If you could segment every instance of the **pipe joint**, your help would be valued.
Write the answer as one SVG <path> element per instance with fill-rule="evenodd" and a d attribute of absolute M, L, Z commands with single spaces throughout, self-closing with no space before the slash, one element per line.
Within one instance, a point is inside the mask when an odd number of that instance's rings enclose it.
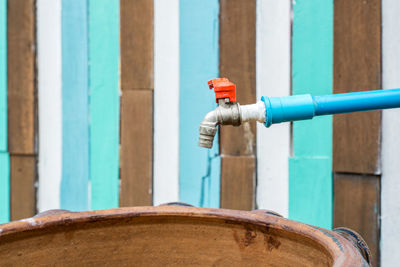
<path fill-rule="evenodd" d="M 214 110 L 208 113 L 200 124 L 199 133 L 200 133 L 199 142 L 199 147 L 212 148 L 214 138 L 216 134 L 218 125 L 226 125 L 239 126 L 242 122 L 253 121 L 258 121 L 264 123 L 266 118 L 265 107 L 264 103 L 260 101 L 256 104 L 239 106 L 239 103 L 234 102 L 230 102 L 228 98 L 223 99 L 218 99 L 218 107 Z"/>

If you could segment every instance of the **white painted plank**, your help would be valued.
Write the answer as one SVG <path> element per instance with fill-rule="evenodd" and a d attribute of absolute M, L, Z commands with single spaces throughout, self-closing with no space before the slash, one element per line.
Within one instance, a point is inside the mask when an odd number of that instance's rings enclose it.
<path fill-rule="evenodd" d="M 39 123 L 39 156 L 38 169 L 39 175 L 38 198 L 38 208 L 39 212 L 60 207 L 60 188 L 62 165 L 62 119 L 61 58 L 61 0 L 37 0 L 37 35 L 38 57 L 38 89 Z"/>
<path fill-rule="evenodd" d="M 285 96 L 290 94 L 290 70 L 291 14 L 291 0 L 284 0 L 280 1 L 272 0 L 257 0 L 257 42 L 256 51 L 257 55 L 256 59 L 257 75 L 257 98 L 260 99 L 262 95 L 271 96 Z M 288 160 L 290 152 L 290 124 L 285 123 L 283 124 L 274 125 L 267 129 L 261 124 L 257 124 L 257 205 L 259 209 L 268 209 L 280 213 L 284 218 L 288 216 L 289 181 Z"/>
<path fill-rule="evenodd" d="M 179 93 L 179 0 L 154 0 L 154 88 L 154 156 L 153 199 L 154 206 L 167 202 L 178 201 L 179 197 Z"/>
<path fill-rule="evenodd" d="M 400 109 L 383 110 L 382 125 L 382 145 L 381 158 L 382 162 L 381 203 L 381 266 L 397 266 L 400 261 L 400 255 L 398 251 L 400 248 L 400 229 L 397 224 L 400 220 L 400 202 L 398 197 L 400 193 L 400 129 Z M 382 80 L 384 89 L 400 88 L 400 37 L 399 33 L 400 25 L 400 1 L 396 0 L 382 0 L 382 61 L 383 75 Z"/>

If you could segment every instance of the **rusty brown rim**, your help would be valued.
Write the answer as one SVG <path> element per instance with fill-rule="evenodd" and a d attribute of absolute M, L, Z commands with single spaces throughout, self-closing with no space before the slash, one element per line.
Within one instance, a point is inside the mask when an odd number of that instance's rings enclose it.
<path fill-rule="evenodd" d="M 72 225 L 90 222 L 95 222 L 120 219 L 123 218 L 168 216 L 177 217 L 206 218 L 230 221 L 236 223 L 250 223 L 259 226 L 267 226 L 271 229 L 286 231 L 296 234 L 321 245 L 331 257 L 336 266 L 346 266 L 343 264 L 349 262 L 345 259 L 362 257 L 354 247 L 343 237 L 331 231 L 293 221 L 274 215 L 265 214 L 258 212 L 217 209 L 203 208 L 180 206 L 161 206 L 157 207 L 135 207 L 83 212 L 65 212 L 54 215 L 25 219 L 5 224 L 0 225 L 0 238 L 17 233 L 36 230 L 47 227 Z"/>

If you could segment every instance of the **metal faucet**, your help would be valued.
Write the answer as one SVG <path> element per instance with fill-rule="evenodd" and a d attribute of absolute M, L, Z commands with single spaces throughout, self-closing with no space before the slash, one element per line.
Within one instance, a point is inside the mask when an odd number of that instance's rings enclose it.
<path fill-rule="evenodd" d="M 209 89 L 214 88 L 218 107 L 206 115 L 200 125 L 199 133 L 200 131 L 199 146 L 207 148 L 212 148 L 214 138 L 216 134 L 218 125 L 229 125 L 238 126 L 247 121 L 256 121 L 264 123 L 267 128 L 276 123 L 311 119 L 315 116 L 338 114 L 374 110 L 396 108 L 400 107 L 400 89 L 377 90 L 320 96 L 312 96 L 308 94 L 279 97 L 269 97 L 263 96 L 260 101 L 255 104 L 245 105 L 240 105 L 236 101 L 236 86 L 225 78 L 219 78 L 208 81 Z"/>
<path fill-rule="evenodd" d="M 216 100 L 218 104 L 217 108 L 206 115 L 200 124 L 200 128 L 199 147 L 212 148 L 214 138 L 216 134 L 218 125 L 227 125 L 240 126 L 242 122 L 253 121 L 265 122 L 265 105 L 261 100 L 255 104 L 241 106 L 240 104 L 236 102 L 236 86 L 227 79 L 225 78 L 218 78 L 209 81 L 208 84 L 210 89 L 214 89 L 216 96 Z"/>

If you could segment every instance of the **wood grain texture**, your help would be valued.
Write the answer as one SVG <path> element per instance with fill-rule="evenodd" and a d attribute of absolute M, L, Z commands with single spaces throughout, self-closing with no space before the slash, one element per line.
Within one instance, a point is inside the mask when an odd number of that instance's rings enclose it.
<path fill-rule="evenodd" d="M 80 265 L 88 266 L 97 265 L 117 266 L 124 265 L 155 266 L 323 266 L 368 266 L 354 245 L 338 233 L 288 220 L 274 215 L 269 215 L 260 211 L 253 212 L 189 207 L 163 206 L 161 207 L 140 207 L 76 213 L 59 210 L 32 218 L 0 226 L 0 256 L 3 264 L 12 266 L 21 263 L 33 265 L 59 265 L 63 266 Z"/>
<path fill-rule="evenodd" d="M 153 42 L 154 28 L 153 22 L 154 16 L 154 4 L 152 0 L 140 0 L 136 1 L 122 0 L 120 3 L 120 26 L 121 58 L 121 86 L 123 93 L 121 100 L 121 161 L 120 166 L 121 170 L 120 175 L 121 180 L 120 205 L 125 206 L 152 205 L 152 172 L 153 150 L 153 92 L 154 84 L 153 79 L 154 73 L 153 64 L 153 50 L 154 46 Z"/>
<path fill-rule="evenodd" d="M 372 253 L 373 262 L 373 266 L 379 266 L 379 256 L 380 230 L 379 226 L 380 214 L 380 177 L 371 175 L 334 174 L 334 227 L 339 227 L 343 226 L 353 229 L 361 235 L 367 243 Z"/>
<path fill-rule="evenodd" d="M 7 1 L 1 1 L 0 4 L 0 152 L 7 152 L 8 147 L 7 142 L 7 80 Z"/>
<path fill-rule="evenodd" d="M 254 208 L 255 175 L 254 171 L 256 163 L 255 157 L 249 156 L 221 156 L 221 208 L 244 210 L 250 210 Z"/>
<path fill-rule="evenodd" d="M 342 93 L 354 91 L 372 90 L 381 88 L 381 0 L 356 1 L 336 0 L 334 7 L 334 93 Z M 380 110 L 372 112 L 366 112 L 334 116 L 333 145 L 333 169 L 337 172 L 380 174 L 379 159 L 381 114 Z"/>
<path fill-rule="evenodd" d="M 120 206 L 140 206 L 152 204 L 152 188 L 153 130 L 153 91 L 149 90 L 124 90 L 121 101 L 121 181 L 120 202 Z"/>
<path fill-rule="evenodd" d="M 237 101 L 241 104 L 251 104 L 256 102 L 256 0 L 247 1 L 235 0 L 221 0 L 220 5 L 220 77 L 226 77 L 237 85 Z M 238 155 L 245 156 L 255 155 L 256 135 L 256 123 L 246 123 L 240 127 L 225 126 L 220 128 L 220 150 L 222 155 Z"/>
<path fill-rule="evenodd" d="M 153 89 L 153 63 L 153 11 L 153 0 L 138 0 L 134 1 L 128 0 L 120 0 L 120 23 L 121 53 L 121 86 L 122 90 L 133 89 Z"/>
<path fill-rule="evenodd" d="M 8 138 L 9 153 L 13 154 L 28 154 L 33 155 L 35 152 L 35 121 L 36 113 L 35 100 L 36 96 L 35 87 L 35 8 L 35 0 L 14 0 L 8 2 L 8 14 L 7 18 L 8 30 L 7 35 L 8 57 Z"/>
<path fill-rule="evenodd" d="M 36 160 L 35 156 L 25 156 L 21 155 L 15 156 L 11 155 L 10 158 L 11 189 L 11 220 L 17 220 L 25 218 L 32 217 L 36 212 L 36 193 L 34 184 L 36 179 Z"/>

